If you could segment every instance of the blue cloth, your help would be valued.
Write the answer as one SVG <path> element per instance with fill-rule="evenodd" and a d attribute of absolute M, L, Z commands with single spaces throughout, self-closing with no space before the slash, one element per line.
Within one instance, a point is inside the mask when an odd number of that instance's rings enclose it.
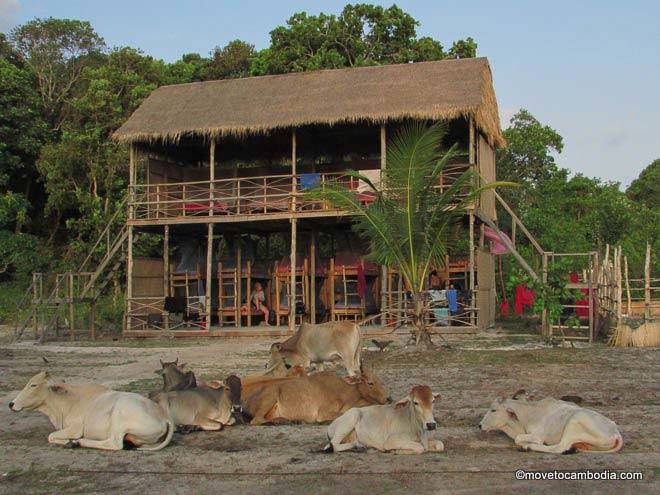
<path fill-rule="evenodd" d="M 456 289 L 449 289 L 446 291 L 446 295 L 448 303 L 449 309 L 452 313 L 456 313 L 458 310 L 457 292 Z"/>
<path fill-rule="evenodd" d="M 310 189 L 314 187 L 320 183 L 321 178 L 320 173 L 307 173 L 303 174 L 300 174 L 300 181 L 301 189 L 305 190 Z"/>

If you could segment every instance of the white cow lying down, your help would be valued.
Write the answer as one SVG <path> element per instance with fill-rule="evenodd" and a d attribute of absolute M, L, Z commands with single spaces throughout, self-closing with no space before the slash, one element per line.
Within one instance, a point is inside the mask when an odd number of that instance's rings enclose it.
<path fill-rule="evenodd" d="M 550 398 L 533 401 L 518 397 L 518 392 L 510 399 L 496 399 L 480 423 L 480 428 L 486 431 L 502 431 L 514 440 L 515 444 L 522 449 L 553 453 L 572 453 L 576 451 L 604 453 L 618 452 L 623 444 L 622 437 L 615 423 L 598 412 L 580 407 L 573 403 Z"/>
<path fill-rule="evenodd" d="M 430 438 L 429 432 L 436 429 L 437 424 L 433 414 L 433 401 L 437 398 L 427 385 L 413 387 L 408 397 L 392 405 L 376 405 L 350 409 L 331 423 L 328 428 L 328 436 L 330 443 L 325 446 L 324 451 L 328 453 L 345 451 L 357 447 L 369 447 L 384 451 L 396 451 L 400 453 L 422 453 L 426 451 L 440 452 L 444 450 L 443 442 Z"/>
<path fill-rule="evenodd" d="M 174 426 L 160 407 L 154 402 L 135 393 L 114 391 L 106 387 L 94 384 L 86 384 L 77 386 L 54 382 L 47 372 L 40 372 L 31 379 L 25 387 L 9 405 L 12 411 L 36 410 L 45 414 L 57 430 L 48 436 L 49 443 L 112 450 L 122 450 L 125 440 L 143 450 L 159 450 L 168 445 L 174 432 Z"/>

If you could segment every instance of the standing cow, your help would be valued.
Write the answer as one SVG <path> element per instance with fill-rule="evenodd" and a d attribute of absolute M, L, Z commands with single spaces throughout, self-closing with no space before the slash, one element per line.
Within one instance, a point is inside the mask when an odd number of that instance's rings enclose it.
<path fill-rule="evenodd" d="M 296 334 L 281 343 L 274 343 L 271 347 L 271 358 L 268 366 L 272 367 L 282 361 L 291 365 L 300 365 L 306 368 L 315 363 L 320 371 L 324 368 L 322 363 L 341 360 L 349 375 L 354 376 L 358 374 L 360 367 L 360 352 L 361 348 L 359 328 L 357 324 L 347 321 L 337 321 L 320 324 L 302 324 Z"/>
<path fill-rule="evenodd" d="M 57 430 L 48 436 L 49 443 L 109 450 L 122 450 L 125 441 L 142 450 L 159 450 L 168 445 L 174 432 L 174 425 L 154 402 L 135 393 L 114 391 L 106 387 L 94 384 L 72 385 L 54 382 L 47 372 L 40 372 L 31 379 L 9 406 L 12 411 L 36 410 L 45 414 Z"/>
<path fill-rule="evenodd" d="M 514 440 L 515 444 L 521 449 L 552 453 L 571 453 L 577 451 L 597 453 L 610 453 L 619 451 L 623 444 L 622 437 L 615 423 L 598 412 L 580 407 L 573 403 L 550 398 L 533 401 L 519 398 L 519 392 L 509 399 L 497 398 L 492 404 L 479 425 L 483 431 L 502 431 Z"/>

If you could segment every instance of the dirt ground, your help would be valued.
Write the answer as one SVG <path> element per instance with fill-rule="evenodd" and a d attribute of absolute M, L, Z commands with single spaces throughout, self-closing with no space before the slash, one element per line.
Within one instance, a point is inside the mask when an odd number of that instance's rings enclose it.
<path fill-rule="evenodd" d="M 575 493 L 658 493 L 660 389 L 660 356 L 657 349 L 610 349 L 601 344 L 566 349 L 544 346 L 535 337 L 491 331 L 470 340 L 451 341 L 451 348 L 415 355 L 407 352 L 399 342 L 380 353 L 366 340 L 363 359 L 372 364 L 395 398 L 403 397 L 413 384 L 426 383 L 443 396 L 434 409 L 441 424 L 437 436 L 445 442 L 446 452 L 420 455 L 401 455 L 370 452 L 327 455 L 318 452 L 325 442 L 326 425 L 234 426 L 220 432 L 199 432 L 187 435 L 176 434 L 171 444 L 161 452 L 70 450 L 47 444 L 47 435 L 53 429 L 45 416 L 35 412 L 12 413 L 6 406 L 32 375 L 47 367 L 53 375 L 73 384 L 93 380 L 117 389 L 145 393 L 161 385 L 155 372 L 160 360 L 178 357 L 202 378 L 222 378 L 231 373 L 244 374 L 263 369 L 271 339 L 159 340 L 37 345 L 32 342 L 0 344 L 0 493 L 260 493 L 473 493 L 550 492 Z M 559 396 L 567 394 L 582 396 L 584 405 L 607 415 L 618 424 L 625 440 L 622 451 L 611 455 L 519 453 L 505 435 L 481 432 L 476 426 L 492 400 L 499 394 L 510 394 L 520 388 L 538 391 L 540 395 Z M 519 470 L 640 470 L 645 481 L 515 481 L 514 471 Z"/>

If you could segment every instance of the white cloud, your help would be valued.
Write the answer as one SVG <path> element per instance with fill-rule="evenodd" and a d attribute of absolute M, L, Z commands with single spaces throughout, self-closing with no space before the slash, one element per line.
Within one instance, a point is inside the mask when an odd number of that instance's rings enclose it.
<path fill-rule="evenodd" d="M 6 32 L 12 25 L 14 16 L 20 11 L 21 7 L 19 0 L 0 0 L 0 32 Z"/>

